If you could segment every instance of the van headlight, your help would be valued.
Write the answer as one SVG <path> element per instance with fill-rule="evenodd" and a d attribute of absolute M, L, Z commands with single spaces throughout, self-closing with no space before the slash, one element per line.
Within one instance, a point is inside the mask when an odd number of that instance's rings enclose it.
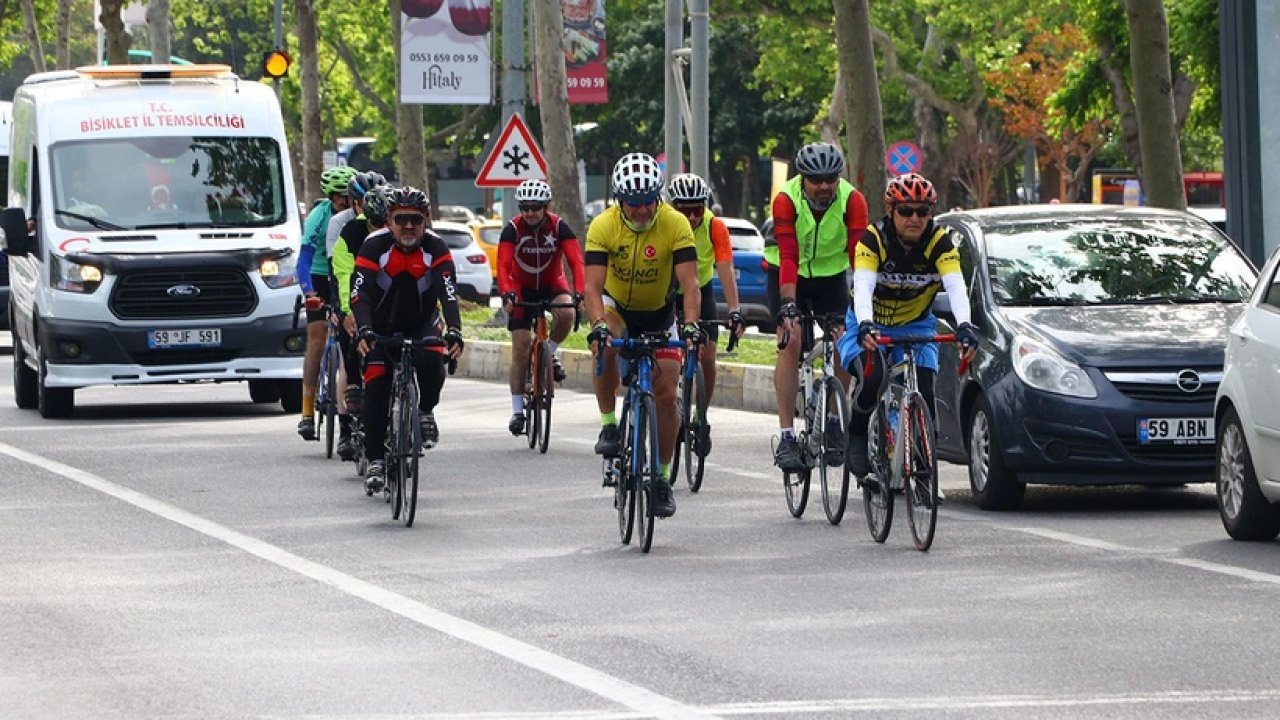
<path fill-rule="evenodd" d="M 1090 399 L 1098 397 L 1096 388 L 1084 370 L 1078 365 L 1068 360 L 1047 344 L 1018 334 L 1012 342 L 1012 361 L 1016 375 L 1028 386 L 1051 393 Z"/>
<path fill-rule="evenodd" d="M 297 268 L 296 261 L 296 255 L 290 254 L 284 257 L 276 258 L 265 258 L 260 262 L 259 270 L 264 283 L 270 288 L 277 289 L 291 286 L 297 284 L 296 272 Z"/>
<path fill-rule="evenodd" d="M 88 294 L 93 293 L 102 282 L 103 274 L 100 268 L 90 265 L 81 264 L 59 256 L 50 255 L 50 278 L 53 288 L 69 292 Z"/>

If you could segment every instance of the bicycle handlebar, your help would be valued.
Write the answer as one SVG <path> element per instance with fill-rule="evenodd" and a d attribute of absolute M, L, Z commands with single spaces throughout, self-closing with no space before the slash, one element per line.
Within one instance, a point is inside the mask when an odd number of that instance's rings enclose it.
<path fill-rule="evenodd" d="M 893 338 L 881 336 L 876 339 L 877 345 L 886 347 L 897 346 L 907 346 L 937 342 L 938 343 L 953 343 L 957 342 L 956 336 L 950 332 L 945 334 L 923 335 L 904 336 Z M 869 374 L 874 366 L 874 355 L 870 353 L 865 353 L 866 357 L 864 364 L 864 375 Z M 964 375 L 968 369 L 969 363 L 962 353 L 957 370 L 957 375 Z"/>
<path fill-rule="evenodd" d="M 441 338 L 432 336 L 426 337 L 417 337 L 409 336 L 403 333 L 397 333 L 390 335 L 382 335 L 372 332 L 374 344 L 385 349 L 401 348 L 406 346 L 422 350 L 430 347 L 442 348 L 448 344 Z M 457 368 L 457 359 L 449 358 L 447 364 L 448 375 L 454 375 Z"/>
<path fill-rule="evenodd" d="M 730 331 L 727 345 L 726 352 L 733 352 L 737 345 L 740 338 L 732 332 L 732 325 L 729 321 L 715 320 L 701 320 L 696 323 L 704 329 L 712 327 L 721 327 Z M 704 339 L 695 344 L 700 344 L 709 340 L 704 335 Z"/>
<path fill-rule="evenodd" d="M 821 315 L 803 314 L 793 318 L 799 323 L 808 323 L 817 322 L 823 329 L 824 335 L 830 331 L 835 326 L 844 324 L 845 317 L 843 314 L 831 313 Z M 777 349 L 782 350 L 789 344 L 790 338 L 790 330 L 784 330 L 781 339 L 777 344 Z"/>
<path fill-rule="evenodd" d="M 609 341 L 608 346 L 616 348 L 641 349 L 647 351 L 654 351 L 665 348 L 685 348 L 685 343 L 681 341 L 671 340 L 666 333 L 642 334 L 638 337 L 620 338 L 614 338 Z M 603 374 L 605 359 L 605 353 L 601 352 L 597 357 L 595 373 L 598 376 Z"/>

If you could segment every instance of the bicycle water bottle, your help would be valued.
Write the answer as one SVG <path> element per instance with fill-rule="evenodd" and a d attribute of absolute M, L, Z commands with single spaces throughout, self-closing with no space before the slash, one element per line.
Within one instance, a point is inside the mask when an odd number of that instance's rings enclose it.
<path fill-rule="evenodd" d="M 896 434 L 899 417 L 899 407 L 896 400 L 889 405 L 887 416 L 887 420 L 888 426 L 886 436 L 890 452 L 896 443 Z"/>

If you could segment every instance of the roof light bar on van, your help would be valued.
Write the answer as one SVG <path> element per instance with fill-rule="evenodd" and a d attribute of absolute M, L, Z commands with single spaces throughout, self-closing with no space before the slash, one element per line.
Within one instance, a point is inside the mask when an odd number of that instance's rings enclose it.
<path fill-rule="evenodd" d="M 85 66 L 76 69 L 80 75 L 96 79 L 113 79 L 117 80 L 138 79 L 204 78 L 228 77 L 232 75 L 230 66 L 222 64 L 172 65 L 155 65 Z"/>

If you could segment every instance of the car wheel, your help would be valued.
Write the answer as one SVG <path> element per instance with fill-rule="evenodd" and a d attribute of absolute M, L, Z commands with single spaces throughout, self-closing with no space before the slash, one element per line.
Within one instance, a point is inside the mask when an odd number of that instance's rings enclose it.
<path fill-rule="evenodd" d="M 278 382 L 280 401 L 283 412 L 290 414 L 297 414 L 301 412 L 302 406 L 302 384 L 300 380 L 279 380 Z"/>
<path fill-rule="evenodd" d="M 1224 528 L 1233 539 L 1240 541 L 1270 541 L 1280 534 L 1280 509 L 1270 503 L 1261 492 L 1245 435 L 1237 411 L 1228 407 L 1217 429 L 1216 455 L 1216 487 L 1218 504 Z"/>
<path fill-rule="evenodd" d="M 15 403 L 18 408 L 26 410 L 37 408 L 39 374 L 27 365 L 27 356 L 20 339 L 15 332 L 13 338 L 13 383 Z"/>
<path fill-rule="evenodd" d="M 39 372 L 37 391 L 37 408 L 42 417 L 50 419 L 68 418 L 73 414 L 75 388 L 59 387 L 50 387 L 46 384 L 48 365 L 42 348 L 37 347 L 37 353 Z"/>
<path fill-rule="evenodd" d="M 278 381 L 272 380 L 249 380 L 248 385 L 249 395 L 253 403 L 263 404 L 279 402 L 281 398 L 280 390 Z"/>
<path fill-rule="evenodd" d="M 968 471 L 973 498 L 979 507 L 985 510 L 1013 510 L 1020 506 L 1027 486 L 1017 479 L 1016 473 L 1006 464 L 994 426 L 993 415 L 989 404 L 985 397 L 980 397 L 971 411 L 968 427 L 969 466 Z"/>

